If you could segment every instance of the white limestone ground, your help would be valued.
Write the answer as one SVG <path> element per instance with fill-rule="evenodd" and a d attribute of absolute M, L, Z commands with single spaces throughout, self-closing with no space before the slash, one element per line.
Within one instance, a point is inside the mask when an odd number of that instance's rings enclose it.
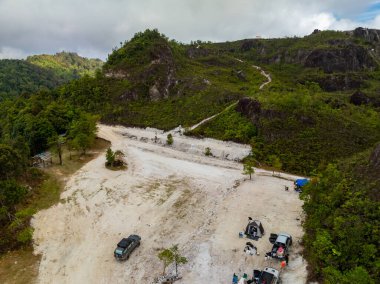
<path fill-rule="evenodd" d="M 263 256 L 271 247 L 268 238 L 270 233 L 287 232 L 293 236 L 293 244 L 288 268 L 282 272 L 283 283 L 306 283 L 306 262 L 299 253 L 301 248 L 298 242 L 304 233 L 300 224 L 302 216 L 301 202 L 297 193 L 284 191 L 285 184 L 291 188 L 293 176 L 280 174 L 287 179 L 272 177 L 270 172 L 257 169 L 251 181 L 242 175 L 242 164 L 234 162 L 249 154 L 249 147 L 233 143 L 226 143 L 210 139 L 200 140 L 174 133 L 174 144 L 170 147 L 164 145 L 167 133 L 152 129 L 139 129 L 99 125 L 99 136 L 110 141 L 114 150 L 123 150 L 129 165 L 127 171 L 110 171 L 104 167 L 105 155 L 100 156 L 87 164 L 68 181 L 60 203 L 36 214 L 33 218 L 35 253 L 42 254 L 38 283 L 151 283 L 162 271 L 162 265 L 156 256 L 159 249 L 177 244 L 189 261 L 186 265 L 180 267 L 180 272 L 183 277 L 178 283 L 230 283 L 234 272 L 252 274 L 252 269 L 267 266 L 279 267 L 279 262 L 266 263 Z M 258 247 L 259 256 L 246 256 L 243 251 L 246 239 L 239 239 L 238 232 L 244 230 L 249 216 L 262 220 L 267 235 L 254 244 Z M 126 262 L 120 263 L 114 260 L 113 251 L 117 242 L 130 234 L 139 234 L 142 238 L 141 245 Z M 207 146 L 216 157 L 205 157 L 204 152 Z"/>

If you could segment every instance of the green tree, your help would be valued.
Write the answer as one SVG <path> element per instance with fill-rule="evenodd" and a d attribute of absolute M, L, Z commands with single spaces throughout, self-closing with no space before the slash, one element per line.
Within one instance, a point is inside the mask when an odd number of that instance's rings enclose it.
<path fill-rule="evenodd" d="M 6 179 L 14 177 L 19 173 L 22 168 L 22 164 L 20 162 L 20 155 L 9 146 L 4 144 L 0 144 L 0 179 Z"/>
<path fill-rule="evenodd" d="M 106 165 L 109 166 L 113 166 L 113 165 L 115 161 L 115 155 L 116 153 L 112 151 L 113 150 L 109 147 L 106 152 Z"/>
<path fill-rule="evenodd" d="M 63 145 L 64 145 L 66 141 L 66 137 L 56 134 L 53 135 L 53 136 L 49 138 L 49 144 L 52 148 L 58 155 L 59 159 L 59 164 L 62 165 L 62 157 Z"/>
<path fill-rule="evenodd" d="M 254 162 L 252 160 L 248 160 L 244 162 L 243 167 L 243 174 L 248 175 L 249 175 L 251 181 L 252 174 L 256 171 L 254 171 Z"/>
<path fill-rule="evenodd" d="M 273 167 L 273 176 L 275 172 L 275 169 L 280 170 L 281 170 L 282 167 L 282 163 L 279 157 L 275 155 L 271 155 L 268 157 L 270 165 Z"/>
<path fill-rule="evenodd" d="M 14 180 L 7 180 L 3 181 L 0 181 L 0 208 L 1 214 L 0 212 L 1 217 L 3 217 L 7 215 L 10 220 L 11 220 L 10 213 L 15 211 L 15 205 L 16 205 L 24 199 L 27 193 L 27 189 L 25 187 L 21 186 Z"/>
<path fill-rule="evenodd" d="M 181 255 L 179 250 L 178 248 L 178 244 L 174 245 L 170 248 L 170 249 L 173 255 L 173 257 L 175 265 L 176 272 L 176 276 L 178 276 L 178 265 L 185 264 L 188 262 L 187 258 Z"/>
<path fill-rule="evenodd" d="M 210 147 L 206 147 L 205 150 L 205 155 L 208 156 L 212 156 L 212 153 Z"/>
<path fill-rule="evenodd" d="M 174 262 L 175 264 L 176 272 L 176 276 L 178 276 L 178 266 L 182 264 L 184 264 L 188 262 L 187 258 L 181 255 L 177 244 L 169 248 L 164 250 L 160 251 L 158 255 L 159 259 L 163 262 L 164 266 L 163 275 L 165 275 L 166 268 L 172 263 Z"/>
<path fill-rule="evenodd" d="M 163 275 L 165 275 L 166 269 L 170 264 L 174 262 L 174 257 L 173 252 L 169 249 L 165 249 L 161 251 L 160 251 L 158 255 L 158 258 L 162 261 L 163 265 Z"/>
<path fill-rule="evenodd" d="M 172 145 L 174 141 L 173 142 L 173 137 L 171 133 L 170 132 L 167 136 L 167 143 L 168 145 Z"/>
<path fill-rule="evenodd" d="M 55 134 L 55 130 L 50 122 L 46 117 L 39 116 L 28 122 L 28 127 L 24 130 L 26 131 L 25 135 L 29 138 L 29 146 L 31 150 L 32 155 L 42 152 L 48 148 L 48 142 L 51 137 Z"/>
<path fill-rule="evenodd" d="M 69 134 L 72 139 L 72 143 L 76 148 L 81 149 L 83 154 L 86 154 L 86 150 L 92 145 L 95 139 L 96 135 L 96 126 L 97 116 L 92 115 L 85 113 L 81 113 L 78 119 L 74 120 L 71 125 Z"/>

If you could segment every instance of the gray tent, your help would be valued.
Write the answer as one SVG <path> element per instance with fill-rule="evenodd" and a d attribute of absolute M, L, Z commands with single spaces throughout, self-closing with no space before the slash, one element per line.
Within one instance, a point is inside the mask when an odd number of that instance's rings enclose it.
<path fill-rule="evenodd" d="M 261 222 L 257 220 L 250 220 L 250 221 L 247 226 L 245 232 L 248 238 L 259 238 L 263 236 L 264 234 L 264 229 Z"/>

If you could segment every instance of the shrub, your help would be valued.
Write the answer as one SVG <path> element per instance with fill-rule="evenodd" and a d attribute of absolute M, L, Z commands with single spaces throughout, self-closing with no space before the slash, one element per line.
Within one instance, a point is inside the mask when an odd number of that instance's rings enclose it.
<path fill-rule="evenodd" d="M 33 229 L 30 227 L 28 227 L 24 229 L 18 234 L 17 239 L 20 242 L 24 244 L 30 243 L 32 241 Z"/>
<path fill-rule="evenodd" d="M 210 148 L 208 147 L 206 147 L 205 151 L 205 155 L 208 156 L 213 156 L 213 155 Z"/>
<path fill-rule="evenodd" d="M 174 141 L 173 138 L 172 134 L 170 132 L 167 136 L 167 143 L 168 145 L 172 145 Z"/>

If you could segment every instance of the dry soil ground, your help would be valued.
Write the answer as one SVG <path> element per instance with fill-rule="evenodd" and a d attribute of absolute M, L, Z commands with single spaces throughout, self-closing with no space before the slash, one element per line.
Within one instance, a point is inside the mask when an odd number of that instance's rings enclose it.
<path fill-rule="evenodd" d="M 294 236 L 289 265 L 282 273 L 283 283 L 306 283 L 306 263 L 299 253 L 301 248 L 298 242 L 303 234 L 300 224 L 302 216 L 301 202 L 294 191 L 284 191 L 285 184 L 291 188 L 293 176 L 281 174 L 282 178 L 272 177 L 270 172 L 257 169 L 251 181 L 242 175 L 242 164 L 234 162 L 249 154 L 249 147 L 232 143 L 226 143 L 209 139 L 201 140 L 186 137 L 174 132 L 174 145 L 165 147 L 166 133 L 152 129 L 147 130 L 99 125 L 99 136 L 110 141 L 114 150 L 122 150 L 126 155 L 128 169 L 124 171 L 109 171 L 104 166 L 106 158 L 102 155 L 88 163 L 68 181 L 60 203 L 35 215 L 32 221 L 34 228 L 35 253 L 42 255 L 38 279 L 40 283 L 150 283 L 162 272 L 162 266 L 156 255 L 159 250 L 177 244 L 189 262 L 179 269 L 183 278 L 176 283 L 230 283 L 234 272 L 252 274 L 252 269 L 267 266 L 280 267 L 276 260 L 269 263 L 264 260 L 264 253 L 270 250 L 269 234 L 284 231 Z M 262 221 L 266 232 L 266 236 L 254 243 L 258 248 L 260 256 L 246 256 L 243 251 L 246 239 L 240 239 L 237 234 L 245 228 L 249 216 Z M 142 238 L 142 244 L 125 263 L 118 263 L 112 258 L 116 242 L 130 234 L 139 234 Z M 204 153 L 207 146 L 216 157 L 206 157 Z"/>

